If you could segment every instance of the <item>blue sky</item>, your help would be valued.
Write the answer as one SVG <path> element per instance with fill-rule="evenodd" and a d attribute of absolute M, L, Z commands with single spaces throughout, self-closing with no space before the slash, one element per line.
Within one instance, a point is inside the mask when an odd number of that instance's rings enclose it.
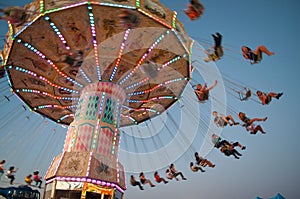
<path fill-rule="evenodd" d="M 284 92 L 283 97 L 279 100 L 273 100 L 269 106 L 263 106 L 253 101 L 241 102 L 230 95 L 229 89 L 225 86 L 227 97 L 228 113 L 233 114 L 239 111 L 245 112 L 251 117 L 259 117 L 268 116 L 268 120 L 261 125 L 267 131 L 266 135 L 251 135 L 240 127 L 227 127 L 221 132 L 221 136 L 230 140 L 237 140 L 247 146 L 240 160 L 224 156 L 216 148 L 209 152 L 207 158 L 217 165 L 214 169 L 207 168 L 205 173 L 192 173 L 189 169 L 188 165 L 191 160 L 192 149 L 184 151 L 183 155 L 175 162 L 176 167 L 186 175 L 187 181 L 171 182 L 167 185 L 159 184 L 155 188 L 151 188 L 146 185 L 144 191 L 139 191 L 137 187 L 131 187 L 128 183 L 128 189 L 125 193 L 125 199 L 135 199 L 139 198 L 150 199 L 154 198 L 195 199 L 199 198 L 214 199 L 220 198 L 231 199 L 251 199 L 256 197 L 269 198 L 279 193 L 289 199 L 296 199 L 300 197 L 299 185 L 300 181 L 300 160 L 298 142 L 300 136 L 297 124 L 297 120 L 300 110 L 298 102 L 299 96 L 298 87 L 300 83 L 299 77 L 300 71 L 299 66 L 300 56 L 298 56 L 300 40 L 300 27 L 298 21 L 299 16 L 300 2 L 295 0 L 268 0 L 258 1 L 230 0 L 226 1 L 216 0 L 202 0 L 206 10 L 200 20 L 191 22 L 182 12 L 188 2 L 184 0 L 171 1 L 167 0 L 160 1 L 172 10 L 177 10 L 179 18 L 184 24 L 188 34 L 204 47 L 212 45 L 211 34 L 218 31 L 223 34 L 224 57 L 213 66 L 218 68 L 221 75 L 231 77 L 233 81 L 265 91 Z M 60 153 L 66 130 L 48 121 L 33 113 L 22 110 L 22 106 L 17 98 L 12 98 L 8 104 L 2 96 L 11 94 L 7 90 L 1 89 L 0 114 L 0 127 L 1 145 L 0 159 L 7 159 L 6 167 L 13 165 L 21 168 L 16 177 L 18 182 L 22 182 L 24 176 L 36 169 L 46 172 L 52 157 Z M 276 53 L 271 57 L 264 56 L 262 62 L 256 65 L 251 65 L 242 58 L 240 49 L 243 44 L 253 48 L 263 44 Z M 198 109 L 204 110 L 201 117 L 210 118 L 208 103 Z M 194 149 L 200 149 L 206 140 L 198 137 L 193 146 Z M 8 28 L 2 21 L 0 27 L 1 40 Z M 9 2 L 9 5 L 23 5 L 29 1 L 15 0 Z M 198 56 L 196 51 L 193 60 L 198 60 L 204 58 Z M 199 135 L 204 127 L 198 127 Z M 152 172 L 146 174 L 152 179 Z M 212 83 L 214 77 L 207 80 Z M 198 73 L 206 73 L 204 69 Z M 162 176 L 164 170 L 159 170 Z M 31 116 L 29 120 L 24 116 Z M 188 97 L 193 96 L 189 92 Z M 190 103 L 196 103 L 192 99 Z M 204 80 L 199 78 L 200 83 Z M 200 145 L 195 145 L 200 141 Z M 33 146 L 32 150 L 29 146 Z M 168 153 L 172 153 L 171 149 Z"/>

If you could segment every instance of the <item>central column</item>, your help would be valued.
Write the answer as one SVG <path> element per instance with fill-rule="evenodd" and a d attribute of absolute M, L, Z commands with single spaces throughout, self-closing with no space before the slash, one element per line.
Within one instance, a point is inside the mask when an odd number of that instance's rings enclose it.
<path fill-rule="evenodd" d="M 56 157 L 53 161 L 45 177 L 47 181 L 45 189 L 45 196 L 48 198 L 53 198 L 68 197 L 71 193 L 76 198 L 91 198 L 96 197 L 95 194 L 101 195 L 101 197 L 108 196 L 111 198 L 118 198 L 122 197 L 122 192 L 126 189 L 125 182 L 124 168 L 118 161 L 118 153 L 120 138 L 120 132 L 119 130 L 122 105 L 126 98 L 126 94 L 123 88 L 116 84 L 109 82 L 98 82 L 86 86 L 81 92 L 73 122 L 69 126 L 64 146 L 63 153 Z"/>
<path fill-rule="evenodd" d="M 73 122 L 70 126 L 67 137 L 65 142 L 64 151 L 72 152 L 79 151 L 87 151 L 94 152 L 109 156 L 116 159 L 118 152 L 120 133 L 118 129 L 120 122 L 120 113 L 121 107 L 124 102 L 126 95 L 122 87 L 116 84 L 108 82 L 98 82 L 86 86 L 82 91 Z"/>

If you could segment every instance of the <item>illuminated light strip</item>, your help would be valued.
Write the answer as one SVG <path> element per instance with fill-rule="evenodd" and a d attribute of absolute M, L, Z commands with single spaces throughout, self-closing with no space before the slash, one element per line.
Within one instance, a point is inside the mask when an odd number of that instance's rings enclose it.
<path fill-rule="evenodd" d="M 168 24 L 159 19 L 160 18 L 154 17 L 154 16 L 139 8 L 137 10 L 147 16 L 153 19 L 163 25 L 170 29 L 173 29 L 172 26 L 171 26 Z"/>
<path fill-rule="evenodd" d="M 86 4 L 87 4 L 87 0 L 86 2 L 84 2 L 73 4 L 68 6 L 64 6 L 60 8 L 57 8 L 45 11 L 44 15 L 45 14 L 46 14 L 62 10 L 71 8 L 79 6 Z"/>
<path fill-rule="evenodd" d="M 23 89 L 21 90 L 17 89 L 14 91 L 18 92 L 31 93 L 43 94 L 42 95 L 48 96 L 54 99 L 66 100 L 70 100 L 74 101 L 80 99 L 78 98 L 62 97 L 52 95 L 49 93 L 42 91 L 30 89 Z"/>
<path fill-rule="evenodd" d="M 190 47 L 189 59 L 189 63 L 190 71 L 189 69 L 191 75 L 192 71 L 192 49 L 194 42 L 194 40 L 192 40 Z"/>
<path fill-rule="evenodd" d="M 151 92 L 157 89 L 162 86 L 175 82 L 184 80 L 185 82 L 187 78 L 175 78 L 177 79 L 170 80 L 163 83 L 159 84 L 152 88 L 147 90 L 136 92 L 128 94 L 128 96 L 133 96 L 147 93 Z"/>
<path fill-rule="evenodd" d="M 98 114 L 101 115 L 103 110 L 104 101 L 105 97 L 105 93 L 103 92 L 102 94 L 101 101 Z"/>
<path fill-rule="evenodd" d="M 158 71 L 166 67 L 167 66 L 168 66 L 177 61 L 181 59 L 181 58 L 185 58 L 186 57 L 185 53 L 183 56 L 178 56 L 167 62 L 160 67 L 156 69 L 158 70 Z"/>
<path fill-rule="evenodd" d="M 53 83 L 44 77 L 36 74 L 36 73 L 33 72 L 23 68 L 16 66 L 15 70 L 25 73 L 26 73 L 32 76 L 36 77 L 50 85 L 56 88 L 64 90 L 70 92 L 77 93 L 78 95 L 79 91 L 69 89 L 58 85 Z"/>
<path fill-rule="evenodd" d="M 66 115 L 57 120 L 57 122 L 60 122 L 66 118 L 70 117 L 74 117 L 74 114 L 69 114 L 67 115 Z"/>
<path fill-rule="evenodd" d="M 96 38 L 96 31 L 94 17 L 92 10 L 92 5 L 91 7 L 90 2 L 88 2 L 88 13 L 90 22 L 90 26 L 92 35 L 92 41 L 94 49 L 94 54 L 95 60 L 97 71 L 98 80 L 101 81 L 102 77 L 101 79 L 101 72 L 99 63 L 98 52 L 98 46 Z"/>
<path fill-rule="evenodd" d="M 99 135 L 98 131 L 100 126 L 100 119 L 98 116 L 97 121 L 97 122 L 94 134 L 94 138 L 93 143 L 94 141 L 93 146 L 96 151 L 98 147 L 97 143 L 94 142 L 98 139 L 97 138 Z"/>
<path fill-rule="evenodd" d="M 139 8 L 140 6 L 140 0 L 136 0 L 136 7 Z"/>
<path fill-rule="evenodd" d="M 163 96 L 159 97 L 155 97 L 147 100 L 129 100 L 131 99 L 126 100 L 127 102 L 132 103 L 145 103 L 156 100 L 163 99 L 177 99 L 177 97 L 173 96 Z"/>
<path fill-rule="evenodd" d="M 90 2 L 93 4 L 98 4 L 102 6 L 107 6 L 111 7 L 124 8 L 132 9 L 136 9 L 136 7 L 126 5 L 116 4 L 101 2 L 102 3 L 96 2 Z"/>
<path fill-rule="evenodd" d="M 124 193 L 124 191 L 121 187 L 116 184 L 112 182 L 109 182 L 95 179 L 91 178 L 89 178 L 83 177 L 85 178 L 79 177 L 65 177 L 61 176 L 63 177 L 57 177 L 49 179 L 51 180 L 46 181 L 46 184 L 48 184 L 52 182 L 57 180 L 58 181 L 76 182 L 86 182 L 109 187 L 118 189 L 121 193 Z"/>
<path fill-rule="evenodd" d="M 8 21 L 9 30 L 9 34 L 12 39 L 14 39 L 13 35 L 14 33 L 12 24 Z"/>
<path fill-rule="evenodd" d="M 131 109 L 138 112 L 141 111 L 146 111 L 158 114 L 159 116 L 160 112 L 159 111 L 149 108 L 141 108 L 137 109 Z"/>
<path fill-rule="evenodd" d="M 130 116 L 126 115 L 126 116 L 122 114 L 121 116 L 128 118 L 133 122 L 135 123 L 133 124 L 138 124 L 138 123 L 135 119 Z"/>
<path fill-rule="evenodd" d="M 115 127 L 119 128 L 120 126 L 120 120 L 121 108 L 122 104 L 120 102 L 118 98 L 117 109 L 118 107 L 117 112 L 117 126 Z"/>
<path fill-rule="evenodd" d="M 32 21 L 28 22 L 27 24 L 23 26 L 21 30 L 17 31 L 19 32 L 17 33 L 13 36 L 13 40 L 14 39 L 19 35 L 27 28 L 33 23 L 42 15 L 44 14 L 39 14 L 39 15 L 35 17 Z"/>
<path fill-rule="evenodd" d="M 70 77 L 66 75 L 66 74 L 59 70 L 59 68 L 49 59 L 41 52 L 34 47 L 29 44 L 25 42 L 24 44 L 21 39 L 18 39 L 17 42 L 20 43 L 21 43 L 26 47 L 32 51 L 43 59 L 47 61 L 47 63 L 48 63 L 55 69 L 58 74 L 65 78 L 69 81 L 77 85 L 82 88 L 84 86 L 74 80 Z"/>
<path fill-rule="evenodd" d="M 120 63 L 123 52 L 125 45 L 125 43 L 128 37 L 130 30 L 131 29 L 127 29 L 124 35 L 124 36 L 120 49 L 117 60 L 116 59 L 116 63 L 110 78 L 110 81 L 112 81 L 114 77 L 118 67 Z"/>
<path fill-rule="evenodd" d="M 62 109 L 71 108 L 74 106 L 62 106 L 54 104 L 53 105 L 49 104 L 51 105 L 41 105 L 37 107 L 32 108 L 35 110 L 35 111 L 39 109 L 52 108 L 58 108 Z"/>
<path fill-rule="evenodd" d="M 118 134 L 118 128 L 116 128 L 114 133 L 112 146 L 111 150 L 111 154 L 114 155 L 115 154 L 116 142 Z"/>
<path fill-rule="evenodd" d="M 88 83 L 92 83 L 92 82 L 81 68 L 80 67 L 79 71 Z"/>
<path fill-rule="evenodd" d="M 68 50 L 70 50 L 70 47 L 67 43 L 65 39 L 55 24 L 50 19 L 50 17 L 46 16 L 45 15 L 44 19 L 49 22 L 50 25 L 53 30 L 59 38 L 66 48 Z"/>
<path fill-rule="evenodd" d="M 148 49 L 146 53 L 144 53 L 144 54 L 140 60 L 139 61 L 137 65 L 123 80 L 121 80 L 119 84 L 121 85 L 130 77 L 131 77 L 142 64 L 145 59 L 151 52 L 155 47 L 157 45 L 165 38 L 165 35 L 170 33 L 169 29 L 168 31 L 167 29 L 166 33 L 162 34 Z"/>
<path fill-rule="evenodd" d="M 94 152 L 90 152 L 90 157 L 89 157 L 87 169 L 86 176 L 89 176 L 90 172 L 91 164 L 93 153 Z"/>
<path fill-rule="evenodd" d="M 179 36 L 177 31 L 173 29 L 172 30 L 177 38 L 180 42 L 182 46 L 183 46 L 187 53 L 188 52 L 189 54 L 189 51 L 183 41 L 181 37 Z"/>
<path fill-rule="evenodd" d="M 40 6 L 40 11 L 41 13 L 44 12 L 44 0 L 40 0 L 40 4 L 39 2 Z"/>
<path fill-rule="evenodd" d="M 120 172 L 119 165 L 118 161 L 119 162 L 118 158 L 116 162 L 117 176 L 117 182 L 120 183 L 120 173 L 119 175 Z M 120 138 L 119 140 L 119 146 L 120 144 Z M 125 181 L 126 183 L 126 179 L 124 179 Z"/>
<path fill-rule="evenodd" d="M 137 83 L 131 85 L 125 88 L 125 90 L 128 90 L 132 88 L 136 87 L 149 80 L 151 78 L 147 77 L 146 78 Z"/>
<path fill-rule="evenodd" d="M 172 18 L 172 26 L 175 30 L 176 28 L 176 21 L 177 13 L 175 10 Z"/>

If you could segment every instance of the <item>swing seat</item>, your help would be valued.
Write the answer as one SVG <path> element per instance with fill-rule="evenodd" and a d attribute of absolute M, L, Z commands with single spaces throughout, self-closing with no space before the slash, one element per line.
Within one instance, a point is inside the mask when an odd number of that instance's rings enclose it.
<path fill-rule="evenodd" d="M 247 90 L 246 95 L 245 93 L 246 97 L 246 98 L 250 98 L 251 96 L 251 90 Z"/>
<path fill-rule="evenodd" d="M 240 100 L 243 101 L 247 100 L 251 97 L 252 93 L 250 89 L 246 88 L 245 87 L 246 92 L 245 93 L 242 91 L 240 91 L 238 92 L 240 97 Z"/>

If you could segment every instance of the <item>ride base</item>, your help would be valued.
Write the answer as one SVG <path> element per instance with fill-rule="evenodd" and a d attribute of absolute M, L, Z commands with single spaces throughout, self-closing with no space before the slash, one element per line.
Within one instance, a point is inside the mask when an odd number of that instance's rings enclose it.
<path fill-rule="evenodd" d="M 69 127 L 65 142 L 63 153 L 55 157 L 45 177 L 46 181 L 44 199 L 62 199 L 66 198 L 73 199 L 121 199 L 126 188 L 125 183 L 124 167 L 119 162 L 117 158 L 120 138 L 119 126 L 120 116 L 120 109 L 125 99 L 125 92 L 119 85 L 108 82 L 99 82 L 88 85 L 84 88 L 81 93 L 74 120 Z"/>

